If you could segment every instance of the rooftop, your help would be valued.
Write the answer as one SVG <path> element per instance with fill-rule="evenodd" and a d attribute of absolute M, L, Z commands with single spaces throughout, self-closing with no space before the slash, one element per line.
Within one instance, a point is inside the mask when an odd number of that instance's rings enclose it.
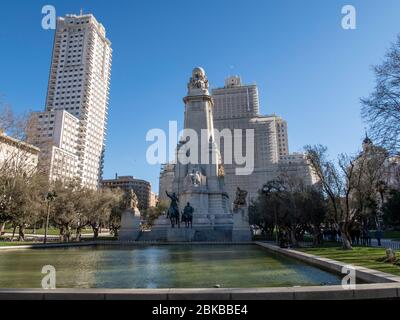
<path fill-rule="evenodd" d="M 18 148 L 27 149 L 31 152 L 34 153 L 39 153 L 40 151 L 40 149 L 39 148 L 25 142 L 11 137 L 6 135 L 5 133 L 0 132 L 0 141 L 14 146 Z"/>

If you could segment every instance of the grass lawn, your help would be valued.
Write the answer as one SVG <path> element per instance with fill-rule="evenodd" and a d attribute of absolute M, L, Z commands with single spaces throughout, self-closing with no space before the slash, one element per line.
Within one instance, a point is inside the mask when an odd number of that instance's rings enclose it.
<path fill-rule="evenodd" d="M 60 230 L 56 228 L 49 228 L 48 233 L 48 235 L 58 235 L 60 234 Z M 45 231 L 44 227 L 40 229 L 36 229 L 36 235 L 44 235 Z M 83 231 L 82 229 L 82 234 L 91 234 L 94 232 L 90 229 L 84 229 Z M 33 234 L 33 229 L 28 228 L 26 229 L 25 230 L 25 234 Z M 8 228 L 4 230 L 7 233 L 12 233 L 13 231 L 13 229 Z M 15 234 L 18 235 L 18 229 L 17 227 Z"/>
<path fill-rule="evenodd" d="M 27 245 L 40 244 L 36 242 L 37 243 L 31 242 L 20 242 L 14 241 L 12 242 L 0 241 L 0 247 L 12 246 L 16 246 Z"/>
<path fill-rule="evenodd" d="M 311 254 L 343 262 L 348 264 L 362 266 L 368 268 L 377 270 L 388 273 L 394 274 L 400 276 L 400 267 L 392 264 L 381 262 L 376 261 L 377 259 L 385 256 L 385 249 L 383 248 L 354 247 L 353 250 L 344 250 L 339 247 L 325 247 L 321 248 L 303 248 L 298 250 L 304 252 Z"/>
<path fill-rule="evenodd" d="M 43 244 L 43 241 L 24 241 L 26 242 L 21 241 L 21 242 L 17 241 L 17 236 L 13 242 L 8 239 L 3 236 L 0 236 L 0 247 L 9 246 L 13 246 L 34 245 L 39 245 Z M 94 239 L 94 237 L 83 238 L 82 237 L 81 242 L 100 241 L 117 241 L 118 239 L 119 238 L 112 236 L 114 235 L 110 235 L 108 236 L 100 236 L 96 239 Z M 55 239 L 53 240 L 49 239 L 48 244 L 60 243 L 59 241 Z M 69 243 L 75 243 L 75 239 L 71 237 L 71 242 Z"/>

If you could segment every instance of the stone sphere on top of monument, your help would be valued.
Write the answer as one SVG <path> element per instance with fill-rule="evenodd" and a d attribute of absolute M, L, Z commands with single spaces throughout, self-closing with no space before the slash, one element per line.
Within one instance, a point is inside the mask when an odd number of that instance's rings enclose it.
<path fill-rule="evenodd" d="M 202 67 L 198 66 L 194 68 L 192 72 L 192 76 L 195 77 L 197 75 L 204 77 L 206 76 L 205 71 Z"/>
<path fill-rule="evenodd" d="M 205 73 L 204 69 L 200 67 L 195 67 L 192 72 L 192 76 L 189 81 L 188 86 L 189 95 L 196 95 L 209 94 L 208 90 L 209 86 L 208 80 Z"/>

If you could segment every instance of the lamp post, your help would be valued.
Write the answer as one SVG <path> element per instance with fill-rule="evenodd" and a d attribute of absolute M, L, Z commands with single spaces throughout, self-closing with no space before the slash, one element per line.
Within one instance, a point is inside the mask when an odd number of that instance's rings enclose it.
<path fill-rule="evenodd" d="M 278 246 L 279 242 L 278 227 L 277 211 L 276 204 L 274 204 L 274 215 L 275 231 L 275 237 L 276 243 Z"/>
<path fill-rule="evenodd" d="M 51 202 L 54 201 L 57 196 L 56 192 L 54 191 L 50 192 L 48 192 L 46 196 L 47 206 L 47 215 L 45 228 L 44 243 L 45 245 L 47 242 L 47 238 L 49 223 L 50 212 Z"/>

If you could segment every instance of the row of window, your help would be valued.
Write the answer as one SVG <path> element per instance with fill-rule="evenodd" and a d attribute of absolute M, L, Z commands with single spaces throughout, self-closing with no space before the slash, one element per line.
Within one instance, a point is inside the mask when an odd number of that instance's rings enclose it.
<path fill-rule="evenodd" d="M 87 24 L 91 21 L 89 20 L 79 20 L 74 22 L 74 20 L 72 20 L 68 23 L 77 25 L 81 24 L 84 25 L 82 24 Z M 66 28 L 65 30 L 67 30 Z"/>
<path fill-rule="evenodd" d="M 72 101 L 73 102 L 67 102 L 63 103 L 65 102 L 57 103 L 59 102 L 55 103 L 55 106 L 59 106 L 70 105 L 70 104 L 72 105 L 79 104 L 79 103 L 77 100 L 76 102 Z M 76 107 L 77 111 L 79 108 L 80 107 Z M 73 107 L 70 109 L 74 109 Z M 65 109 L 68 110 L 68 108 Z"/>
<path fill-rule="evenodd" d="M 62 72 L 67 73 L 76 72 L 80 71 L 84 71 L 84 68 L 79 68 L 81 69 L 69 69 L 62 71 L 64 70 L 59 70 L 59 73 L 64 73 Z"/>
<path fill-rule="evenodd" d="M 63 33 L 65 34 L 60 34 L 57 36 L 57 40 L 59 40 L 62 38 L 60 37 L 66 38 L 68 35 L 68 33 Z M 80 34 L 76 35 L 70 35 L 70 38 L 74 38 L 83 37 L 83 34 Z"/>
<path fill-rule="evenodd" d="M 45 118 L 49 118 L 49 114 L 43 114 L 45 115 L 42 114 L 40 115 L 39 116 L 40 119 Z M 50 114 L 50 116 L 52 119 L 55 115 L 54 114 Z M 45 123 L 47 123 L 46 121 Z"/>
<path fill-rule="evenodd" d="M 82 97 L 80 96 L 70 96 L 66 97 L 60 96 L 62 97 L 57 97 L 56 100 L 62 100 L 67 99 L 71 98 L 69 99 L 76 99 L 74 98 L 79 99 Z M 73 103 L 72 101 L 71 103 Z"/>
<path fill-rule="evenodd" d="M 63 83 L 61 84 L 71 83 L 82 82 L 82 79 L 77 80 L 77 79 L 73 80 L 65 80 L 61 81 L 60 79 L 57 83 L 59 84 Z M 60 94 L 60 91 L 55 92 L 58 94 Z M 81 84 L 79 84 L 78 87 L 81 87 Z M 65 94 L 65 92 L 62 92 L 62 94 Z M 77 86 L 72 86 L 75 87 Z"/>

